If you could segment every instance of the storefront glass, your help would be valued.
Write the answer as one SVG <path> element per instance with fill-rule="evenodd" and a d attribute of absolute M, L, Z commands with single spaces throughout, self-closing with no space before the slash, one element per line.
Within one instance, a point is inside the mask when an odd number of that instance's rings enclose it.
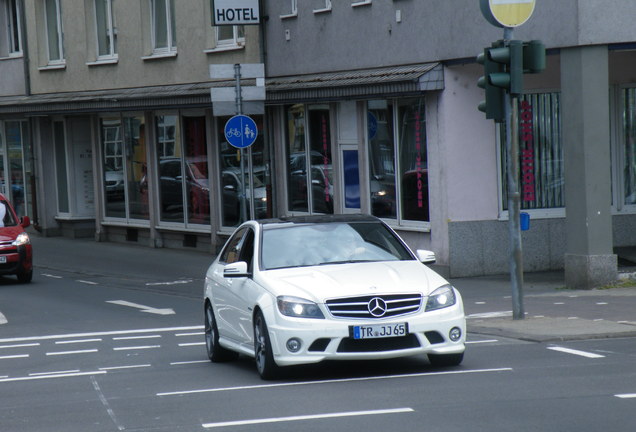
<path fill-rule="evenodd" d="M 519 174 L 518 185 L 521 196 L 521 208 L 526 210 L 560 208 L 565 207 L 564 192 L 564 172 L 559 99 L 559 93 L 539 93 L 522 95 L 518 100 L 519 112 Z M 502 192 L 502 210 L 508 210 L 508 186 L 506 165 L 507 155 L 505 141 L 505 128 L 502 124 L 500 136 Z"/>
<path fill-rule="evenodd" d="M 328 105 L 309 105 L 297 104 L 286 107 L 287 133 L 286 147 L 288 163 L 287 168 L 288 209 L 294 211 L 314 213 L 333 213 L 333 175 L 329 109 Z"/>
<path fill-rule="evenodd" d="M 367 119 L 369 146 L 369 172 L 372 214 L 378 217 L 394 219 L 401 221 L 429 221 L 428 174 L 425 112 L 424 99 L 409 99 L 397 101 L 384 100 L 368 101 Z"/>
<path fill-rule="evenodd" d="M 147 169 L 147 156 L 145 137 L 145 131 L 144 116 L 127 117 L 123 117 L 124 129 L 124 135 L 126 162 L 126 174 L 127 206 L 130 218 L 134 219 L 149 220 L 149 215 Z"/>
<path fill-rule="evenodd" d="M 241 150 L 230 145 L 225 138 L 224 126 L 230 117 L 218 117 L 218 130 L 219 153 L 221 196 L 221 218 L 223 226 L 236 226 L 244 220 L 251 218 L 261 219 L 272 217 L 272 193 L 270 153 L 265 137 L 266 133 L 264 129 L 263 116 L 251 116 L 256 123 L 258 130 L 257 140 L 249 147 Z M 245 159 L 241 169 L 241 160 L 242 154 Z M 244 196 L 245 206 L 241 203 Z"/>
<path fill-rule="evenodd" d="M 159 191 L 160 217 L 161 221 L 184 223 L 184 200 L 182 163 L 181 162 L 182 152 L 178 116 L 174 115 L 164 115 L 155 117 L 156 125 L 157 149 L 159 180 Z"/>
<path fill-rule="evenodd" d="M 623 152 L 622 159 L 623 157 L 623 203 L 626 205 L 636 205 L 636 88 L 628 88 L 623 90 L 623 133 L 624 137 Z"/>

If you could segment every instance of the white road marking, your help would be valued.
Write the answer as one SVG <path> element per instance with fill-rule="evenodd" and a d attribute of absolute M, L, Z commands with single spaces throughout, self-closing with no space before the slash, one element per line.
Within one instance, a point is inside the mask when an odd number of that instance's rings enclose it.
<path fill-rule="evenodd" d="M 580 356 L 588 358 L 604 358 L 605 356 L 603 355 L 572 349 L 556 346 L 548 347 L 548 349 L 555 351 L 571 354 Z"/>
<path fill-rule="evenodd" d="M 130 340 L 145 339 L 149 339 L 160 338 L 163 336 L 159 335 L 145 335 L 143 336 L 135 336 L 117 337 L 113 337 L 113 340 Z"/>
<path fill-rule="evenodd" d="M 616 394 L 615 397 L 623 399 L 636 398 L 636 393 L 633 393 L 629 394 Z"/>
<path fill-rule="evenodd" d="M 76 280 L 76 282 L 77 282 L 90 285 L 98 285 L 98 283 L 96 282 L 84 280 Z"/>
<path fill-rule="evenodd" d="M 47 352 L 46 355 L 48 356 L 67 355 L 82 354 L 98 352 L 98 349 L 89 349 L 85 350 L 66 351 L 58 352 Z"/>
<path fill-rule="evenodd" d="M 0 349 L 5 348 L 12 348 L 27 347 L 38 346 L 41 344 L 39 343 L 27 343 L 23 344 L 5 345 L 0 346 Z"/>
<path fill-rule="evenodd" d="M 54 275 L 46 273 L 42 273 L 41 275 L 46 277 L 58 279 L 62 279 L 62 276 Z"/>
<path fill-rule="evenodd" d="M 472 314 L 471 314 L 465 317 L 468 319 L 485 318 L 494 318 L 512 316 L 512 311 L 497 311 L 495 312 L 480 313 Z"/>
<path fill-rule="evenodd" d="M 495 369 L 461 370 L 451 371 L 420 373 L 397 375 L 378 376 L 374 377 L 354 378 L 298 382 L 244 386 L 221 388 L 214 388 L 157 393 L 156 396 L 176 396 L 180 395 L 201 393 L 246 390 L 300 386 L 327 384 L 341 383 L 363 381 L 369 381 L 395 379 L 432 376 L 471 374 L 476 373 L 505 372 L 513 371 L 512 368 L 499 368 Z"/>
<path fill-rule="evenodd" d="M 120 347 L 114 347 L 113 350 L 115 351 L 134 350 L 152 349 L 161 347 L 161 345 L 150 345 L 146 346 L 140 346 Z"/>
<path fill-rule="evenodd" d="M 499 341 L 495 339 L 491 339 L 489 340 L 469 341 L 467 341 L 464 343 L 469 344 L 478 344 L 491 343 L 495 343 Z"/>
<path fill-rule="evenodd" d="M 396 409 L 389 409 L 365 411 L 357 411 L 334 413 L 286 417 L 268 418 L 248 420 L 213 423 L 201 424 L 205 428 L 216 428 L 232 426 L 239 426 L 259 424 L 296 421 L 315 420 L 344 417 L 365 416 L 371 415 L 392 414 L 414 412 L 413 408 L 398 408 Z"/>
<path fill-rule="evenodd" d="M 76 373 L 80 371 L 77 369 L 75 370 L 58 371 L 44 372 L 34 373 L 30 373 L 29 376 L 51 375 L 65 374 Z"/>
<path fill-rule="evenodd" d="M 208 360 L 197 360 L 195 361 L 189 361 L 171 362 L 170 364 L 171 366 L 176 365 L 194 364 L 201 363 L 210 363 L 210 361 Z"/>
<path fill-rule="evenodd" d="M 38 340 L 65 339 L 63 338 L 107 336 L 120 335 L 135 333 L 146 333 L 169 332 L 175 331 L 198 330 L 204 329 L 202 325 L 196 326 L 176 327 L 126 330 L 98 332 L 65 334 L 23 337 L 10 338 L 0 339 L 0 343 L 8 343 L 29 341 Z"/>
<path fill-rule="evenodd" d="M 83 343 L 96 342 L 100 342 L 103 340 L 100 338 L 94 338 L 92 339 L 70 340 L 62 341 L 56 341 L 55 344 L 68 344 Z"/>
<path fill-rule="evenodd" d="M 161 315 L 169 315 L 176 314 L 174 310 L 170 308 L 155 308 L 148 306 L 142 305 L 127 301 L 123 300 L 113 300 L 111 301 L 105 301 L 108 303 L 130 307 L 140 309 L 141 312 L 156 314 Z"/>
<path fill-rule="evenodd" d="M 100 400 L 105 408 L 109 416 L 119 431 L 123 431 L 125 429 L 119 422 L 116 416 L 107 399 L 103 393 L 98 383 L 94 376 L 90 378 L 94 388 L 98 395 Z"/>
<path fill-rule="evenodd" d="M 0 360 L 5 359 L 9 359 L 24 358 L 28 358 L 29 356 L 29 354 L 16 354 L 18 355 L 14 355 L 0 356 Z"/>
<path fill-rule="evenodd" d="M 0 379 L 0 383 L 3 382 L 9 382 L 26 381 L 44 379 L 49 379 L 62 378 L 83 376 L 87 376 L 108 373 L 105 371 L 92 371 L 88 372 L 84 372 L 65 374 L 60 374 L 42 375 L 36 376 L 22 377 L 8 378 Z"/>
<path fill-rule="evenodd" d="M 191 336 L 199 336 L 204 335 L 204 332 L 193 332 L 189 333 L 181 333 L 175 334 L 176 337 Z"/>
<path fill-rule="evenodd" d="M 0 324 L 6 324 L 8 322 L 5 316 L 0 312 Z"/>
<path fill-rule="evenodd" d="M 141 364 L 139 365 L 133 365 L 121 366 L 103 367 L 97 368 L 101 371 L 116 370 L 126 369 L 139 368 L 151 367 L 151 364 Z"/>
<path fill-rule="evenodd" d="M 181 343 L 177 345 L 180 347 L 197 346 L 205 345 L 205 342 L 195 342 L 193 343 Z"/>
<path fill-rule="evenodd" d="M 165 282 L 147 283 L 144 285 L 149 286 L 170 285 L 183 284 L 191 283 L 194 281 L 190 279 L 191 280 L 181 280 Z"/>

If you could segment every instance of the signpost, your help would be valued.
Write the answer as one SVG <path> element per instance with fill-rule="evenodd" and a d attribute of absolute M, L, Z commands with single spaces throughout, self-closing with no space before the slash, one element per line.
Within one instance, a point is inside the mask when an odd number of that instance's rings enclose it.
<path fill-rule="evenodd" d="M 480 0 L 480 8 L 487 21 L 496 26 L 505 28 L 503 40 L 496 42 L 477 57 L 477 62 L 484 65 L 484 75 L 477 84 L 486 90 L 486 101 L 479 106 L 480 110 L 486 112 L 486 118 L 505 123 L 507 156 L 506 165 L 508 185 L 508 198 L 510 253 L 510 267 L 513 309 L 513 319 L 517 320 L 524 319 L 523 294 L 523 267 L 521 237 L 519 175 L 518 99 L 523 92 L 523 73 L 536 73 L 545 69 L 545 47 L 538 40 L 527 43 L 512 39 L 514 28 L 526 22 L 534 12 L 535 0 Z"/>

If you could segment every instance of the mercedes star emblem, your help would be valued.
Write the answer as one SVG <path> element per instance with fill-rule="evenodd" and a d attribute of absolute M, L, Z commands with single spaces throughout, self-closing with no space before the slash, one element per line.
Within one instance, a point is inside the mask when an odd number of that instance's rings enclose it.
<path fill-rule="evenodd" d="M 374 297 L 369 301 L 368 305 L 368 309 L 372 316 L 377 317 L 381 317 L 385 314 L 387 310 L 387 306 L 385 301 L 378 297 Z"/>

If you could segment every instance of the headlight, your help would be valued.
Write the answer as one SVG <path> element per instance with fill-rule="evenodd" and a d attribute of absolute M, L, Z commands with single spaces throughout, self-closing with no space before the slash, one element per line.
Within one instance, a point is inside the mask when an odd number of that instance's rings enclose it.
<path fill-rule="evenodd" d="M 23 232 L 24 233 L 19 234 L 16 239 L 12 243 L 12 245 L 16 246 L 20 246 L 30 244 L 30 239 L 27 233 Z"/>
<path fill-rule="evenodd" d="M 324 316 L 316 303 L 301 298 L 286 296 L 278 296 L 277 301 L 278 309 L 283 315 L 293 317 L 324 319 Z"/>
<path fill-rule="evenodd" d="M 447 284 L 442 286 L 434 291 L 428 298 L 426 306 L 425 311 L 431 311 L 440 309 L 448 307 L 454 305 L 456 302 L 456 297 L 452 286 Z"/>

